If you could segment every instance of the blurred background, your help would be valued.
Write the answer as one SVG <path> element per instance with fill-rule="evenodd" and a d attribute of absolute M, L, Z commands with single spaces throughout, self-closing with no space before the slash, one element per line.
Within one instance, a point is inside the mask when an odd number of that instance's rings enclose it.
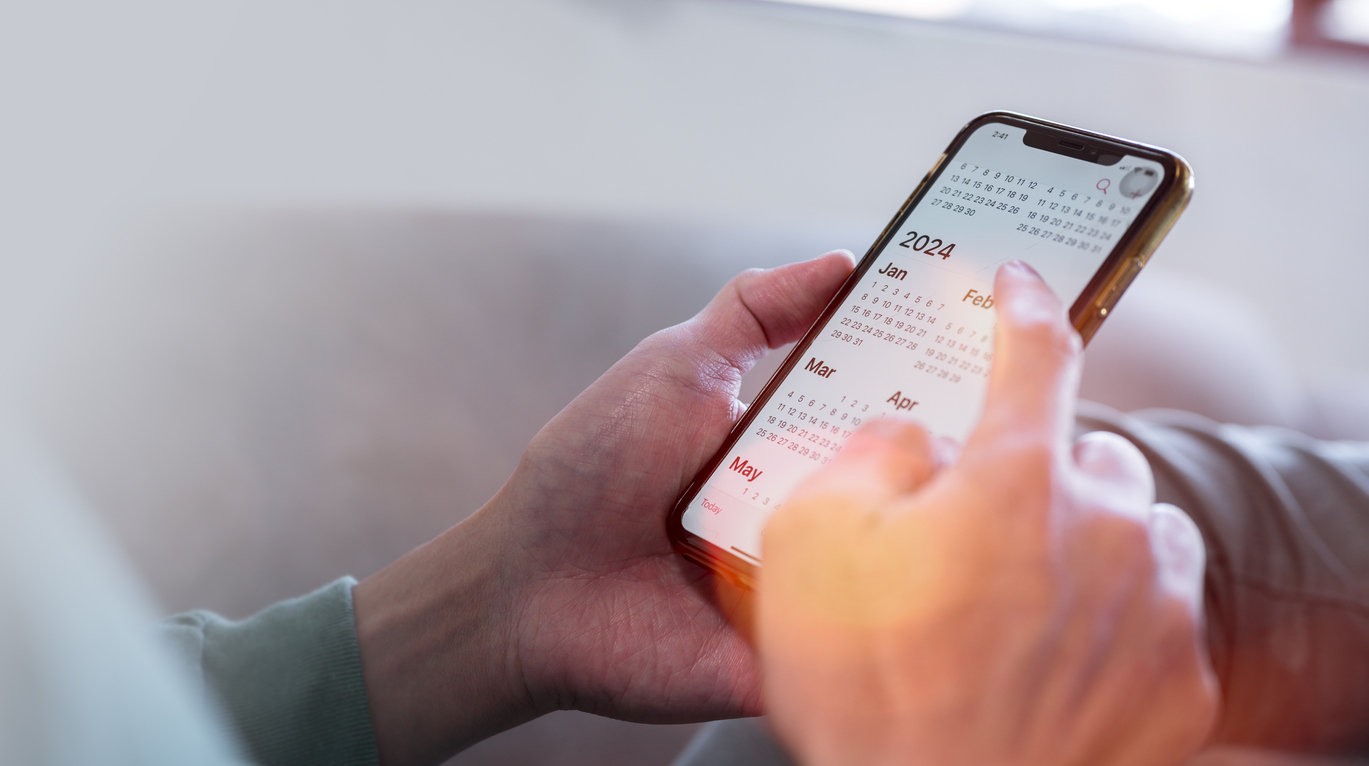
<path fill-rule="evenodd" d="M 1292 425 L 1326 436 L 1356 436 L 1369 417 L 1361 392 L 1369 376 L 1365 182 L 1369 171 L 1369 0 L 525 0 L 128 3 L 28 3 L 0 9 L 0 204 L 0 395 L 22 408 L 168 612 L 203 606 L 238 617 L 346 574 L 363 577 L 472 512 L 501 485 L 534 431 L 646 333 L 689 317 L 733 273 L 845 247 L 860 255 L 963 123 L 984 110 L 1009 109 L 1164 146 L 1187 156 L 1198 176 L 1194 202 L 1091 350 L 1085 394 L 1115 406 L 1181 405 L 1226 420 Z M 563 712 L 481 743 L 453 764 L 668 764 L 695 728 L 639 726 Z M 1201 385 L 1218 374 L 1238 376 L 1238 392 Z M 1200 381 L 1177 394 L 1174 378 Z"/>

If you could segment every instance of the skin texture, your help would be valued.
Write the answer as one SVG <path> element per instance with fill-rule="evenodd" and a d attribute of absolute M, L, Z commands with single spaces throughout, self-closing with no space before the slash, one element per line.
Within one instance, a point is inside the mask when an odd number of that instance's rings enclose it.
<path fill-rule="evenodd" d="M 716 451 L 745 408 L 736 398 L 741 376 L 767 351 L 800 338 L 854 266 L 848 253 L 835 254 L 769 271 L 749 271 L 733 279 L 698 316 L 646 339 L 539 431 L 504 488 L 470 518 L 364 581 L 354 589 L 355 614 L 368 695 L 382 759 L 386 765 L 435 763 L 478 740 L 555 709 L 576 709 L 637 721 L 676 722 L 760 713 L 759 668 L 751 647 L 728 622 L 746 611 L 746 598 L 673 552 L 665 533 L 666 515 L 699 468 Z"/>
<path fill-rule="evenodd" d="M 984 416 L 959 455 L 915 425 L 881 421 L 857 433 L 836 460 L 793 494 L 765 529 L 758 625 L 768 712 L 777 734 L 806 766 L 1009 764 L 1164 766 L 1182 762 L 1204 743 L 1219 703 L 1201 632 L 1203 545 L 1194 523 L 1172 506 L 1154 505 L 1153 481 L 1144 458 L 1128 442 L 1103 433 L 1070 444 L 1082 346 L 1059 301 L 1026 265 L 1012 263 L 999 271 L 995 288 L 998 317 L 995 359 Z"/>

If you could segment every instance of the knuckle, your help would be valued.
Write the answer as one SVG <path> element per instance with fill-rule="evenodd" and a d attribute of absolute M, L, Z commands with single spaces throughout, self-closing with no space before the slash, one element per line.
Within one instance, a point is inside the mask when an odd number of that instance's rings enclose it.
<path fill-rule="evenodd" d="M 1130 441 L 1121 435 L 1108 431 L 1093 431 L 1080 436 L 1075 442 L 1082 463 L 1097 461 L 1105 463 L 1110 467 L 1114 466 L 1137 470 L 1143 465 L 1148 466 L 1142 452 Z"/>
<path fill-rule="evenodd" d="M 1152 509 L 1152 534 L 1161 535 L 1165 544 L 1177 551 L 1200 556 L 1205 555 L 1205 542 L 1201 531 L 1196 522 L 1183 510 L 1169 503 L 1156 503 Z"/>
<path fill-rule="evenodd" d="M 768 271 L 758 268 L 751 268 L 740 272 L 729 281 L 724 293 L 730 292 L 740 304 L 748 309 L 755 304 L 764 302 L 764 297 L 773 287 L 765 277 Z"/>
<path fill-rule="evenodd" d="M 749 268 L 740 272 L 730 280 L 730 285 L 739 290 L 752 283 L 764 274 L 766 270 L 759 268 Z"/>
<path fill-rule="evenodd" d="M 1094 432 L 1078 439 L 1073 449 L 1074 465 L 1078 476 L 1107 507 L 1136 516 L 1155 501 L 1155 478 L 1149 463 L 1138 448 L 1121 436 L 1104 432 Z"/>

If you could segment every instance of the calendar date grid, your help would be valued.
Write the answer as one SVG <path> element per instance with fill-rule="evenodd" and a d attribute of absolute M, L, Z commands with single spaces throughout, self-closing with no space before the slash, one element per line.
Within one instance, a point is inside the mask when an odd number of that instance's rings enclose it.
<path fill-rule="evenodd" d="M 894 283 L 871 279 L 870 288 L 850 307 L 850 311 L 827 336 L 855 346 L 862 346 L 866 339 L 881 341 L 914 353 L 921 351 L 921 357 L 911 368 L 952 384 L 961 382 L 966 375 L 988 377 L 993 352 L 986 345 L 991 336 L 963 325 L 957 325 L 948 320 L 941 322 L 938 314 L 946 309 L 946 303 L 928 295 L 916 295 Z"/>
<path fill-rule="evenodd" d="M 844 443 L 867 418 L 870 404 L 847 396 L 842 396 L 835 402 L 820 402 L 816 396 L 799 394 L 791 389 L 784 399 L 776 403 L 761 425 L 753 431 L 755 435 L 795 454 L 823 465 L 842 450 Z"/>
<path fill-rule="evenodd" d="M 1133 212 L 1134 205 L 1109 200 L 1099 195 L 1040 182 L 1008 172 L 966 162 L 946 177 L 929 203 L 932 207 L 973 217 L 979 209 L 987 208 L 1026 218 L 1027 222 L 1019 223 L 1016 231 L 1087 252 L 1098 253 L 1121 231 Z"/>

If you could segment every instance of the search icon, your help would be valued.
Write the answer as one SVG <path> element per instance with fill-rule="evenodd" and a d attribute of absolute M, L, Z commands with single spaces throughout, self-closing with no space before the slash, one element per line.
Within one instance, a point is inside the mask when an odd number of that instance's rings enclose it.
<path fill-rule="evenodd" d="M 1097 189 L 1101 191 L 1105 194 L 1110 186 L 1111 182 L 1109 179 L 1104 178 L 1098 182 Z"/>

